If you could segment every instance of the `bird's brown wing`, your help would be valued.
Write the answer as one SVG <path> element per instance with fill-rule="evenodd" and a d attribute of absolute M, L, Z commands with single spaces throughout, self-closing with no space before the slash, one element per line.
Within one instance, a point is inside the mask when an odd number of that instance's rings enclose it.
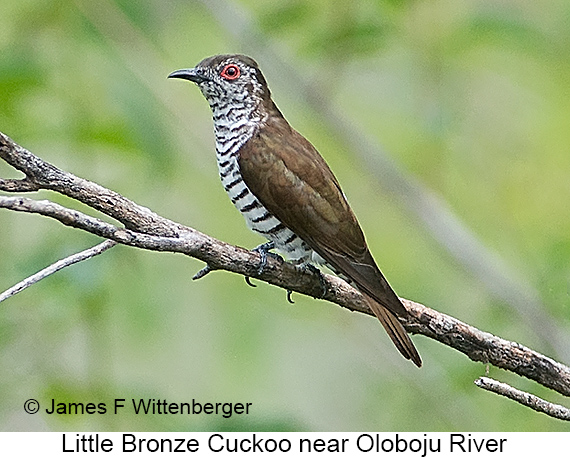
<path fill-rule="evenodd" d="M 378 268 L 369 251 L 362 231 L 335 177 L 326 163 L 310 142 L 290 127 L 283 118 L 273 116 L 273 121 L 259 130 L 240 150 L 239 165 L 245 183 L 267 209 L 278 219 L 301 238 L 329 264 L 336 272 L 349 278 L 364 293 L 371 298 L 369 305 L 386 329 L 400 351 L 406 358 L 410 358 L 419 366 L 421 361 L 409 337 L 395 316 L 406 316 L 406 310 Z"/>

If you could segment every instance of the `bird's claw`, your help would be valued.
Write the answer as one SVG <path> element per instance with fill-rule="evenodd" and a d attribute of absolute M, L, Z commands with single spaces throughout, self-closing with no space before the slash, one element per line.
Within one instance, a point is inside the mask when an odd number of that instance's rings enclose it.
<path fill-rule="evenodd" d="M 268 255 L 274 256 L 280 258 L 278 255 L 270 252 L 269 251 L 275 247 L 274 242 L 270 241 L 262 244 L 253 249 L 252 248 L 252 252 L 257 252 L 260 256 L 260 263 L 257 270 L 257 274 L 260 275 L 262 274 L 267 264 L 267 259 Z M 246 276 L 245 280 L 248 285 L 252 287 L 256 287 L 256 285 L 252 283 L 250 277 Z"/>
<path fill-rule="evenodd" d="M 320 298 L 324 298 L 326 296 L 327 288 L 326 281 L 324 275 L 321 270 L 312 264 L 306 263 L 299 266 L 302 270 L 310 272 L 318 277 L 319 283 L 321 290 L 321 294 Z"/>
<path fill-rule="evenodd" d="M 259 253 L 260 257 L 260 263 L 257 271 L 258 275 L 262 274 L 267 264 L 267 259 L 268 255 L 279 257 L 278 255 L 270 252 L 271 249 L 274 249 L 275 245 L 273 241 L 269 241 L 260 245 L 253 249 L 253 251 Z"/>

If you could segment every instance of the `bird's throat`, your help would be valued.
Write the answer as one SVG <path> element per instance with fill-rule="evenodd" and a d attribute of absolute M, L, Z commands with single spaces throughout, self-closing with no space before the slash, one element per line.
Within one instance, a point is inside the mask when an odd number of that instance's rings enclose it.
<path fill-rule="evenodd" d="M 226 105 L 222 107 L 212 106 L 217 156 L 218 154 L 218 161 L 225 160 L 230 155 L 235 155 L 239 149 L 239 147 L 252 137 L 255 131 L 264 122 L 256 113 L 254 107 L 243 104 L 240 105 Z"/>

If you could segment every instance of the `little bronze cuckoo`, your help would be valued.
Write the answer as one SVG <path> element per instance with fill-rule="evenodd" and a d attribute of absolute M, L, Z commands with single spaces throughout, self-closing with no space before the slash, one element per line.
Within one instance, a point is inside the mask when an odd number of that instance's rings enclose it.
<path fill-rule="evenodd" d="M 368 248 L 361 228 L 336 178 L 323 158 L 309 141 L 290 126 L 273 101 L 267 83 L 257 64 L 252 58 L 242 55 L 218 55 L 202 60 L 196 67 L 172 72 L 169 77 L 189 80 L 197 84 L 210 106 L 213 114 L 217 159 L 221 181 L 232 202 L 245 218 L 249 228 L 265 237 L 275 249 L 297 265 L 325 265 L 356 287 L 364 296 L 367 304 L 380 321 L 397 348 L 406 359 L 411 359 L 419 368 L 422 364 L 420 356 L 397 316 L 406 317 L 407 311 L 377 266 Z"/>

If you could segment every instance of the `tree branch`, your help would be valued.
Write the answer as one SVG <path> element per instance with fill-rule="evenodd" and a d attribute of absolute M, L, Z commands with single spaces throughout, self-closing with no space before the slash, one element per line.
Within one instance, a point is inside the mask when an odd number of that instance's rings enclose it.
<path fill-rule="evenodd" d="M 511 399 L 523 405 L 558 419 L 563 420 L 570 421 L 570 409 L 544 400 L 536 396 L 517 389 L 509 385 L 487 377 L 480 377 L 474 382 L 477 386 L 489 391 L 493 392 Z"/>
<path fill-rule="evenodd" d="M 8 192 L 28 192 L 40 190 L 39 189 L 38 185 L 26 178 L 18 180 L 16 179 L 0 179 L 0 190 Z"/>
<path fill-rule="evenodd" d="M 90 181 L 78 177 L 64 171 L 42 160 L 27 150 L 14 142 L 7 136 L 0 132 L 0 157 L 12 166 L 26 175 L 25 179 L 19 182 L 29 182 L 36 186 L 35 190 L 43 189 L 52 190 L 81 202 L 121 222 L 124 226 L 133 230 L 144 232 L 151 230 L 156 234 L 163 236 L 175 236 L 177 224 L 159 216 L 148 209 L 137 204 L 125 198 L 119 194 Z M 4 180 L 5 186 L 2 190 L 13 192 L 18 192 L 15 180 Z M 9 190 L 11 185 L 14 190 Z"/>
<path fill-rule="evenodd" d="M 35 274 L 23 280 L 4 292 L 0 294 L 0 302 L 1 302 L 13 296 L 45 278 L 68 266 L 91 258 L 102 253 L 117 244 L 115 241 L 107 240 L 83 251 L 76 253 L 58 261 L 41 270 Z"/>
<path fill-rule="evenodd" d="M 35 189 L 50 189 L 82 202 L 120 222 L 125 227 L 119 227 L 94 217 L 49 201 L 39 201 L 22 197 L 0 196 L 0 208 L 38 214 L 55 219 L 64 224 L 128 246 L 159 251 L 179 252 L 203 261 L 213 270 L 224 270 L 259 279 L 282 288 L 335 303 L 349 310 L 372 315 L 358 291 L 336 276 L 324 275 L 325 295 L 322 295 L 322 284 L 316 274 L 296 267 L 273 256 L 268 256 L 267 264 L 262 273 L 258 272 L 260 257 L 258 253 L 222 242 L 193 229 L 162 217 L 118 194 L 97 184 L 77 177 L 42 160 L 0 132 L 0 157 L 27 176 L 22 180 L 0 180 L 0 189 L 8 192 L 25 191 Z M 472 360 L 491 364 L 533 380 L 566 396 L 570 396 L 570 368 L 515 342 L 507 341 L 417 303 L 402 299 L 410 315 L 401 321 L 409 332 L 425 335 L 465 354 Z"/>

